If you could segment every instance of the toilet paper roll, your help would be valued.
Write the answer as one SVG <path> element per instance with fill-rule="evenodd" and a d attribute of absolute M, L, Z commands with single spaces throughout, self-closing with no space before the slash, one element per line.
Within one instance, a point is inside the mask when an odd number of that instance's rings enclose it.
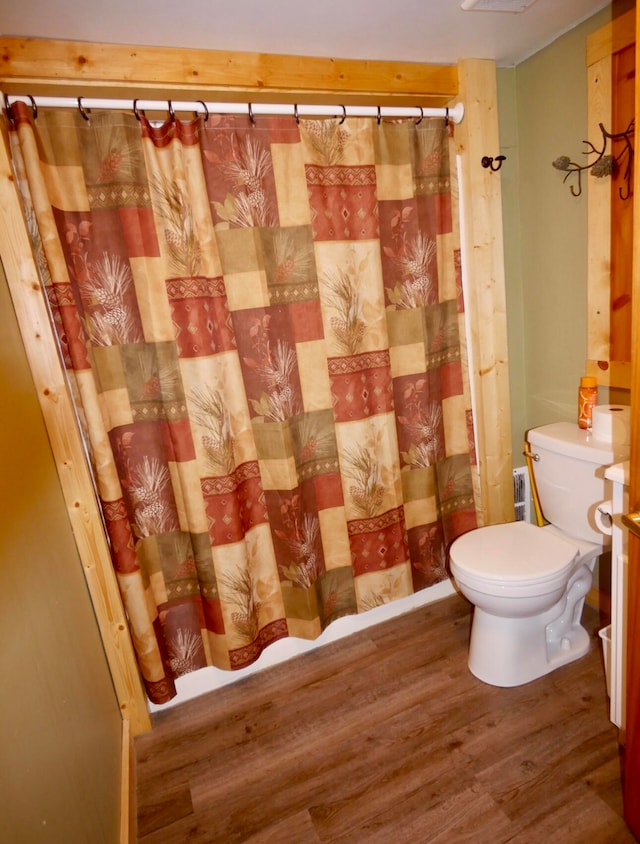
<path fill-rule="evenodd" d="M 595 523 L 598 530 L 605 535 L 609 536 L 612 534 L 613 520 L 613 505 L 611 500 L 606 500 L 597 505 L 594 516 Z"/>
<path fill-rule="evenodd" d="M 630 445 L 630 431 L 631 425 L 630 406 L 606 404 L 594 406 L 592 413 L 592 437 L 606 444 Z"/>

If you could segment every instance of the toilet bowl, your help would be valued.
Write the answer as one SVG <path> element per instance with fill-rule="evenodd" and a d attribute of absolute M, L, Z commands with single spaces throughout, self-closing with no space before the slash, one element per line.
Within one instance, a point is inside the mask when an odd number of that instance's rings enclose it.
<path fill-rule="evenodd" d="M 474 605 L 468 660 L 469 669 L 479 680 L 497 686 L 517 686 L 534 680 L 586 654 L 590 647 L 590 637 L 580 623 L 584 600 L 590 589 L 595 562 L 609 540 L 599 531 L 595 518 L 596 506 L 606 498 L 605 466 L 628 457 L 628 444 L 601 443 L 572 423 L 556 423 L 529 431 L 527 438 L 534 466 L 534 475 L 545 519 L 549 521 L 543 528 L 523 521 L 477 528 L 457 538 L 450 547 L 450 565 L 454 583 L 462 594 Z"/>

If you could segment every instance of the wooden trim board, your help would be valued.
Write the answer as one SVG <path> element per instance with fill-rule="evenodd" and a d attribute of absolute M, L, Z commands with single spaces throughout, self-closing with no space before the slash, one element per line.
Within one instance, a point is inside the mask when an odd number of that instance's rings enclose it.
<path fill-rule="evenodd" d="M 501 190 L 499 173 L 480 166 L 481 158 L 489 151 L 499 151 L 496 77 L 493 62 L 485 60 L 465 60 L 460 63 L 460 97 L 465 105 L 465 118 L 456 131 L 457 150 L 463 164 L 460 191 L 463 198 L 465 272 L 470 281 L 468 286 L 471 360 L 474 364 L 469 378 L 474 382 L 475 415 L 482 507 L 481 520 L 484 525 L 513 521 L 514 513 L 508 360 Z"/>
<path fill-rule="evenodd" d="M 615 348 L 612 352 L 612 318 L 619 320 L 629 313 L 628 309 L 618 315 L 612 311 L 612 292 L 624 285 L 627 272 L 618 268 L 618 274 L 612 278 L 615 251 L 613 236 L 613 208 L 610 179 L 587 178 L 587 272 L 588 298 L 587 321 L 587 372 L 597 378 L 600 386 L 630 389 L 630 362 L 615 360 Z M 613 126 L 614 55 L 634 45 L 636 27 L 635 10 L 630 10 L 587 37 L 587 89 L 588 103 L 587 136 L 592 142 L 599 143 L 601 139 L 599 125 L 603 124 L 609 131 L 619 131 L 627 127 Z M 619 329 L 625 329 L 627 322 L 617 323 Z M 620 237 L 620 224 L 615 230 Z"/>
<path fill-rule="evenodd" d="M 230 101 L 274 102 L 325 102 L 368 101 L 379 105 L 398 104 L 446 105 L 457 93 L 457 68 L 453 65 L 434 65 L 408 62 L 368 61 L 168 48 L 81 43 L 0 37 L 0 88 L 7 93 L 53 94 L 79 96 L 123 95 L 137 97 L 157 94 L 200 99 L 207 97 Z"/>
<path fill-rule="evenodd" d="M 124 717 L 122 721 L 121 774 L 121 804 L 120 827 L 120 844 L 135 844 L 137 837 L 135 788 L 135 759 L 129 718 Z"/>

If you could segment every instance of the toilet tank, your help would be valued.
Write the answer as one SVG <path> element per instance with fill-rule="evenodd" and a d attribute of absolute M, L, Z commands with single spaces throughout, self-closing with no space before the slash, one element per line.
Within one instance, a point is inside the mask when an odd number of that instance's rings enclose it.
<path fill-rule="evenodd" d="M 533 457 L 533 472 L 543 514 L 546 520 L 571 536 L 599 544 L 609 541 L 598 528 L 595 519 L 595 512 L 598 505 L 610 497 L 608 489 L 609 483 L 604 477 L 605 467 L 629 458 L 629 444 L 596 440 L 590 431 L 581 430 L 576 423 L 558 422 L 532 429 L 525 435 Z"/>

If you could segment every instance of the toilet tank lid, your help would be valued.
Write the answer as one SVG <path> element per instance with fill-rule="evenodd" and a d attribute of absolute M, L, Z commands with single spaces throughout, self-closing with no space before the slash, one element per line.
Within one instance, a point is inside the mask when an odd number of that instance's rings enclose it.
<path fill-rule="evenodd" d="M 610 445 L 594 439 L 590 431 L 581 429 L 576 423 L 564 422 L 558 422 L 530 429 L 526 434 L 526 438 L 530 445 L 544 448 L 549 451 L 604 466 L 629 458 L 629 447 L 625 445 Z"/>

